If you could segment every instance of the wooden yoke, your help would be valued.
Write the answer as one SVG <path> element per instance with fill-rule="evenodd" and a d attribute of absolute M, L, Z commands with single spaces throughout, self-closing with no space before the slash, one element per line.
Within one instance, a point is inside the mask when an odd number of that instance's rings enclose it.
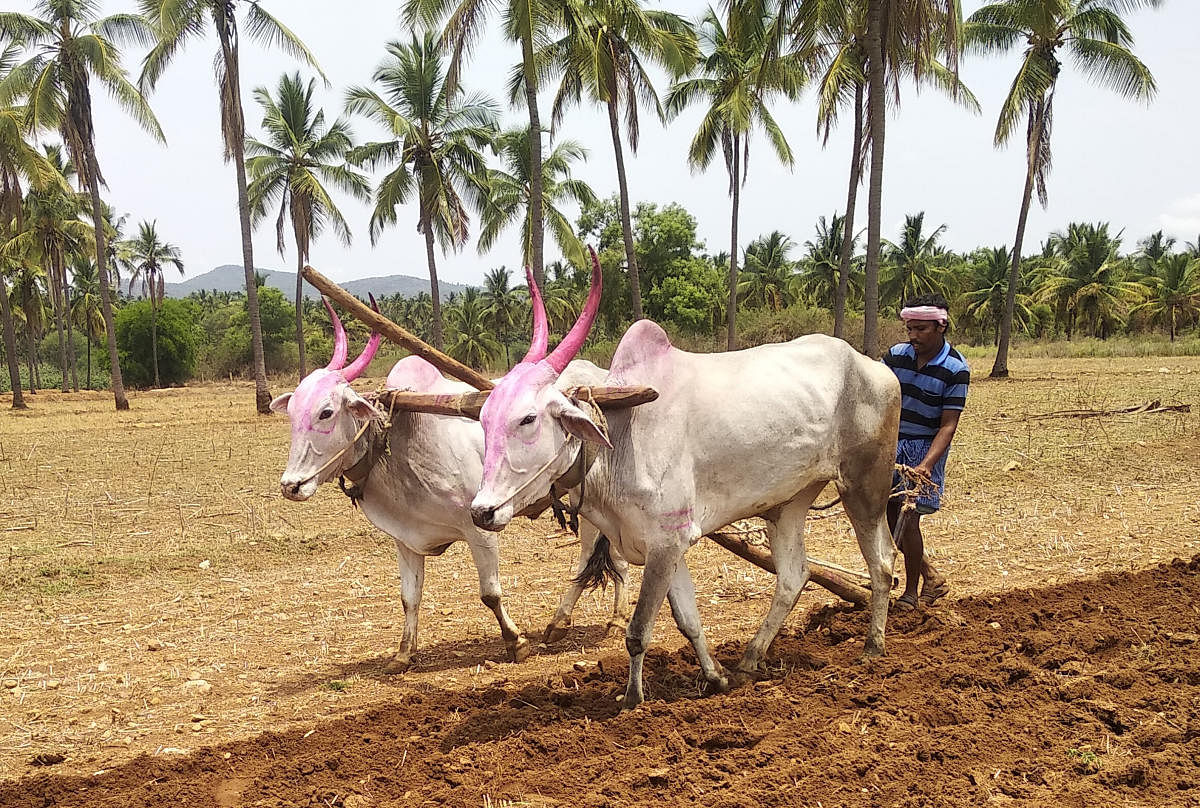
<path fill-rule="evenodd" d="M 478 419 L 483 405 L 489 395 L 488 391 L 457 394 L 441 394 L 387 390 L 378 394 L 377 405 L 385 410 L 405 410 L 444 415 L 468 417 Z M 631 386 L 627 387 L 581 387 L 580 392 L 590 392 L 590 399 L 603 409 L 626 408 L 653 401 L 659 397 L 657 391 L 648 387 Z"/>
<path fill-rule="evenodd" d="M 418 337 L 370 308 L 308 265 L 303 268 L 303 277 L 321 292 L 380 334 L 426 360 L 445 373 L 467 383 L 481 391 L 493 389 L 494 384 L 491 380 L 426 343 Z"/>

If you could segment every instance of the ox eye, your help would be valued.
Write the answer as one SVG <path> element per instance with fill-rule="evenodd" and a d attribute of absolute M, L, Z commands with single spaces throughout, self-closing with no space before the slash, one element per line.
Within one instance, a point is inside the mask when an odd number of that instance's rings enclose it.
<path fill-rule="evenodd" d="M 521 419 L 518 425 L 525 426 L 532 424 L 536 419 L 536 414 L 530 414 Z"/>
<path fill-rule="evenodd" d="M 327 408 L 320 412 L 318 419 L 321 420 L 327 420 L 333 416 L 333 409 Z"/>

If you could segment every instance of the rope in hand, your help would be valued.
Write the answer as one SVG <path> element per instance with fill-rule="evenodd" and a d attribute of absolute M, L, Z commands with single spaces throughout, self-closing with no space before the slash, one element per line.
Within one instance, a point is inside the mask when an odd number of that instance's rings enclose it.
<path fill-rule="evenodd" d="M 937 487 L 930 478 L 920 473 L 913 467 L 897 463 L 894 467 L 895 471 L 900 475 L 902 490 L 893 489 L 889 499 L 903 499 L 902 512 L 916 510 L 918 498 L 924 495 L 932 495 L 937 493 Z"/>

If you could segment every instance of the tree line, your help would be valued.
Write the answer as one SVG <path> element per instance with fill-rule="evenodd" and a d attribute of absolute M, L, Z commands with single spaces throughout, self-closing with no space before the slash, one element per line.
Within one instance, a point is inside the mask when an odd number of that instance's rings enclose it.
<path fill-rule="evenodd" d="M 723 312 L 726 349 L 737 348 L 740 312 L 801 304 L 831 310 L 834 335 L 848 338 L 851 315 L 861 310 L 861 349 L 874 356 L 880 349 L 880 314 L 908 290 L 936 285 L 953 298 L 967 327 L 989 328 L 998 347 L 992 375 L 1005 375 L 1012 333 L 1049 319 L 1061 333 L 1108 333 L 1166 317 L 1172 334 L 1193 322 L 1197 271 L 1191 258 L 1119 254 L 1120 236 L 1101 224 L 1073 224 L 1050 238 L 1039 256 L 1024 256 L 1024 229 L 1034 190 L 1046 204 L 1055 89 L 1067 67 L 1131 100 L 1150 100 L 1156 88 L 1150 71 L 1132 51 L 1133 38 L 1122 15 L 1160 0 L 999 0 L 964 18 L 952 0 L 734 0 L 693 20 L 631 0 L 537 0 L 492 4 L 477 0 L 407 0 L 399 14 L 411 36 L 389 43 L 371 81 L 345 90 L 344 116 L 330 123 L 313 102 L 315 79 L 291 72 L 251 93 L 262 114 L 257 134 L 247 134 L 238 55 L 243 42 L 279 46 L 324 78 L 316 56 L 281 22 L 252 0 L 140 0 L 138 11 L 101 18 L 92 2 L 39 0 L 32 15 L 0 11 L 0 294 L 14 407 L 21 402 L 16 323 L 24 314 L 27 343 L 36 313 L 10 305 L 23 274 L 43 273 L 66 387 L 79 283 L 70 267 L 90 253 L 116 406 L 126 408 L 113 303 L 121 261 L 137 269 L 149 302 L 150 371 L 161 384 L 157 341 L 163 272 L 182 261 L 148 221 L 139 226 L 139 239 L 123 239 L 99 192 L 103 177 L 95 147 L 92 86 L 102 87 L 154 137 L 165 139 L 146 97 L 190 39 L 215 33 L 220 132 L 235 173 L 246 282 L 244 306 L 258 410 L 265 412 L 270 399 L 259 286 L 255 283 L 251 229 L 273 220 L 281 253 L 290 234 L 300 269 L 313 240 L 329 229 L 345 242 L 352 234 L 333 194 L 373 199 L 368 231 L 373 242 L 388 226 L 416 223 L 425 240 L 430 282 L 428 338 L 478 361 L 510 345 L 480 291 L 444 307 L 437 286 L 437 251 L 462 248 L 473 234 L 485 250 L 509 227 L 520 228 L 523 261 L 548 290 L 559 283 L 565 301 L 584 264 L 581 236 L 599 239 L 611 284 L 606 321 L 613 326 L 647 314 L 687 330 L 716 329 Z M 897 107 L 909 86 L 933 86 L 957 103 L 979 109 L 956 71 L 962 55 L 1004 54 L 1021 47 L 1014 82 L 999 111 L 994 139 L 998 146 L 1025 131 L 1025 177 L 1012 246 L 958 256 L 939 248 L 940 228 L 925 228 L 923 214 L 911 215 L 896 242 L 886 241 L 880 225 L 887 106 Z M 741 247 L 739 209 L 753 141 L 764 140 L 785 166 L 793 162 L 792 148 L 773 111 L 811 91 L 818 99 L 818 131 L 826 141 L 843 116 L 853 119 L 846 210 L 824 222 L 797 262 L 785 234 L 769 234 Z M 695 244 L 666 261 L 638 239 L 651 210 L 633 209 L 623 150 L 636 151 L 645 113 L 665 123 L 692 105 L 704 110 L 685 157 L 694 170 L 705 170 L 720 158 L 729 177 L 730 241 L 724 254 L 699 256 Z M 552 134 L 555 126 L 579 103 L 595 103 L 608 112 L 618 193 L 604 201 L 570 173 L 584 149 Z M 520 56 L 509 83 L 509 104 L 527 113 L 528 125 L 501 129 L 499 103 L 469 90 L 468 57 L 493 13 Z M 298 276 L 293 333 L 300 373 L 307 371 L 306 308 Z M 364 117 L 386 134 L 378 140 L 355 142 L 348 116 Z M 565 258 L 547 281 L 543 242 L 548 231 Z M 121 47 L 147 47 L 136 81 L 123 64 Z M 150 254 L 128 264 L 129 243 L 153 235 Z M 555 92 L 547 128 L 537 104 L 541 88 Z M 49 132 L 63 141 L 57 157 L 32 141 Z M 855 228 L 857 197 L 867 185 L 866 227 Z M 583 206 L 575 227 L 562 210 L 567 202 Z M 650 69 L 656 68 L 671 82 L 661 97 Z M 810 247 L 827 247 L 819 271 Z M 33 234 L 37 217 L 59 221 Z M 383 174 L 373 187 L 366 170 Z"/>
<path fill-rule="evenodd" d="M 1160 230 L 1129 244 L 1106 223 L 1069 223 L 1023 259 L 1015 304 L 1014 333 L 1041 339 L 1160 334 L 1172 341 L 1200 326 L 1200 239 L 1180 245 Z M 148 270 L 145 256 L 173 251 L 156 239 L 154 223 L 143 223 L 136 239 L 116 241 L 115 265 L 128 281 L 114 297 L 116 340 L 124 372 L 134 386 L 156 386 L 245 374 L 253 362 L 246 294 L 201 290 L 179 300 L 164 300 L 162 273 Z M 752 345 L 834 328 L 845 217 L 837 213 L 818 219 L 807 240 L 777 231 L 755 236 L 739 256 L 737 329 L 742 344 Z M 880 312 L 893 323 L 905 299 L 933 292 L 950 301 L 954 340 L 960 344 L 997 345 L 1000 338 L 1012 252 L 1002 245 L 959 252 L 944 247 L 945 225 L 930 224 L 923 211 L 907 216 L 902 230 L 882 240 Z M 696 220 L 683 205 L 638 203 L 631 217 L 635 254 L 641 270 L 645 315 L 663 324 L 683 347 L 708 351 L 723 347 L 729 253 L 708 251 L 698 237 Z M 108 385 L 107 372 L 93 374 L 92 347 L 103 339 L 94 262 L 78 254 L 71 259 L 72 290 L 69 296 L 67 365 L 42 364 L 38 357 L 59 357 L 64 344 L 49 326 L 53 314 L 44 272 L 18 275 L 10 293 L 28 388 L 50 382 L 79 385 L 60 369 L 83 375 L 85 388 Z M 480 370 L 501 371 L 525 352 L 530 331 L 528 291 L 514 272 L 503 266 L 487 271 L 482 285 L 451 294 L 441 307 L 445 348 L 456 359 Z M 586 202 L 570 233 L 597 245 L 607 293 L 585 353 L 605 364 L 632 318 L 618 195 Z M 294 374 L 300 370 L 300 352 L 293 335 L 298 320 L 308 355 L 328 356 L 332 347 L 331 323 L 317 299 L 304 297 L 299 308 L 256 276 L 267 373 Z M 562 335 L 571 327 L 586 297 L 590 274 L 566 260 L 550 262 L 542 290 L 551 330 Z M 436 326 L 431 294 L 384 296 L 379 301 L 382 313 L 428 341 Z M 865 260 L 861 232 L 851 235 L 852 252 L 845 308 L 847 322 L 863 321 Z M 366 341 L 365 327 L 353 318 L 345 319 L 356 341 Z M 900 339 L 899 328 L 884 326 L 880 334 Z"/>

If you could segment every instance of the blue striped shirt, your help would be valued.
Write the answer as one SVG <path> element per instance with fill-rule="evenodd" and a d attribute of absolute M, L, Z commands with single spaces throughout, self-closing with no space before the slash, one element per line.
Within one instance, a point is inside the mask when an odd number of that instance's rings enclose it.
<path fill-rule="evenodd" d="M 915 348 L 907 343 L 898 343 L 882 359 L 899 379 L 902 395 L 900 438 L 932 438 L 938 431 L 943 410 L 964 410 L 970 377 L 969 367 L 961 354 L 945 341 L 941 351 L 923 367 L 917 368 Z"/>

